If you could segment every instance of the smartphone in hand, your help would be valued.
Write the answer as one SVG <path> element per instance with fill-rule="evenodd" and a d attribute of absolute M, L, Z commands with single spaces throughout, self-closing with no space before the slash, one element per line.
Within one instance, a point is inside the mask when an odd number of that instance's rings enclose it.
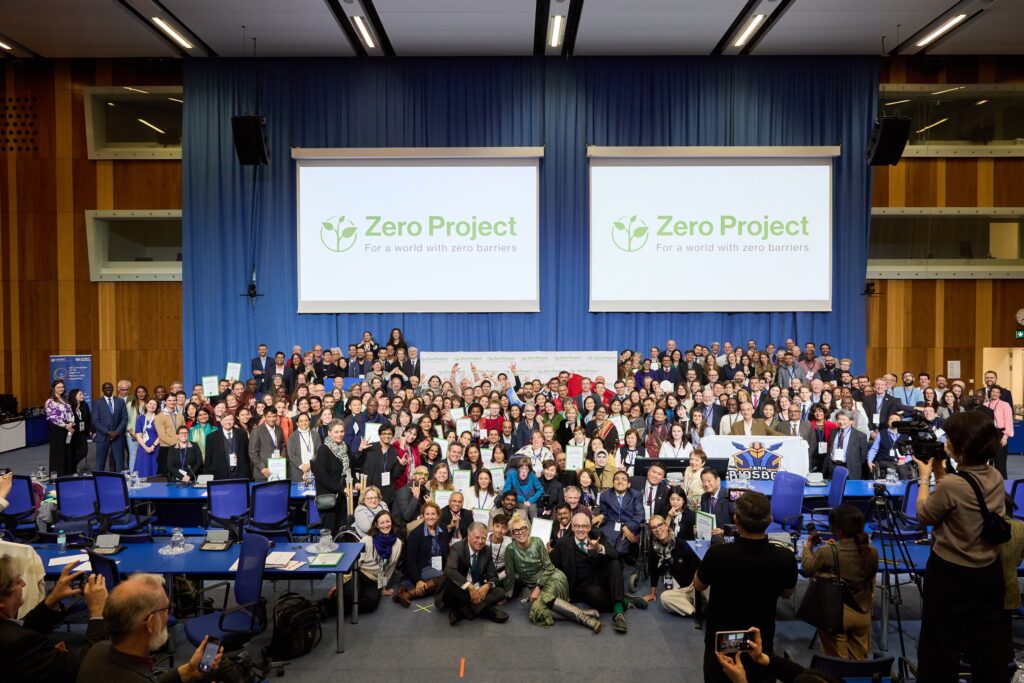
<path fill-rule="evenodd" d="M 221 641 L 213 637 L 209 637 L 198 667 L 199 671 L 203 673 L 208 673 L 212 671 L 213 663 L 221 647 Z"/>

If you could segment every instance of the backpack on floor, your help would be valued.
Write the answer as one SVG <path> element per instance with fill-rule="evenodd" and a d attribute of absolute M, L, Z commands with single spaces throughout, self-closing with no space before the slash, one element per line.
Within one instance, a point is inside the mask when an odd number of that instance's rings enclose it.
<path fill-rule="evenodd" d="M 320 642 L 322 635 L 319 610 L 313 602 L 295 593 L 285 592 L 276 601 L 273 612 L 273 630 L 271 642 L 264 652 L 265 656 L 275 659 L 290 660 L 307 654 Z"/>

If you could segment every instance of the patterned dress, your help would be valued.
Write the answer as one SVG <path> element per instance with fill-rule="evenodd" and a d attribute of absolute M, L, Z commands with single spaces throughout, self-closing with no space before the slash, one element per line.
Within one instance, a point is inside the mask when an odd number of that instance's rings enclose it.
<path fill-rule="evenodd" d="M 554 618 L 550 610 L 551 603 L 557 598 L 570 601 L 569 588 L 566 576 L 552 564 L 545 545 L 539 538 L 531 538 L 527 547 L 523 548 L 513 541 L 505 552 L 505 565 L 506 575 L 504 587 L 506 595 L 513 596 L 517 581 L 531 587 L 540 585 L 541 589 L 540 597 L 531 606 L 529 617 L 531 622 L 538 625 L 553 626 Z"/>

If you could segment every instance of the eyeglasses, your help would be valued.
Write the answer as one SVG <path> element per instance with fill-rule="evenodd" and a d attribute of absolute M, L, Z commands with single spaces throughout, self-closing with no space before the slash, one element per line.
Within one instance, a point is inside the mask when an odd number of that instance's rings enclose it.
<path fill-rule="evenodd" d="M 526 527 L 521 527 L 511 530 L 512 535 L 517 535 L 521 533 L 525 533 L 524 534 L 528 532 L 528 528 Z"/>
<path fill-rule="evenodd" d="M 147 615 L 146 619 L 152 616 L 161 612 L 168 611 L 172 608 L 170 602 L 167 606 L 152 611 Z"/>
<path fill-rule="evenodd" d="M 656 530 L 662 528 L 663 528 L 667 525 L 664 523 L 660 523 L 658 524 L 650 525 L 651 530 Z"/>
<path fill-rule="evenodd" d="M 573 524 L 572 527 L 575 530 L 588 530 L 592 527 L 591 526 L 590 524 Z"/>

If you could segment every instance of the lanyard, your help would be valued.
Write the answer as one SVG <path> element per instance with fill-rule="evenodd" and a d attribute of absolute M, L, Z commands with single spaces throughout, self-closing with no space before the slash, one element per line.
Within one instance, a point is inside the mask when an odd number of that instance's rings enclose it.
<path fill-rule="evenodd" d="M 300 441 L 304 450 L 312 451 L 311 442 L 311 437 L 304 437 L 301 431 L 297 433 L 299 433 Z"/>
<path fill-rule="evenodd" d="M 430 534 L 426 526 L 424 524 L 424 535 L 430 537 L 431 541 L 431 556 L 436 556 L 441 554 L 441 550 L 440 545 L 437 539 L 437 534 Z"/>
<path fill-rule="evenodd" d="M 185 463 L 187 452 L 188 451 L 182 448 L 178 448 L 179 452 L 180 469 L 185 469 Z"/>
<path fill-rule="evenodd" d="M 478 501 L 479 504 L 481 509 L 486 509 L 486 504 L 488 501 L 487 495 L 488 494 L 484 493 L 483 499 Z"/>

